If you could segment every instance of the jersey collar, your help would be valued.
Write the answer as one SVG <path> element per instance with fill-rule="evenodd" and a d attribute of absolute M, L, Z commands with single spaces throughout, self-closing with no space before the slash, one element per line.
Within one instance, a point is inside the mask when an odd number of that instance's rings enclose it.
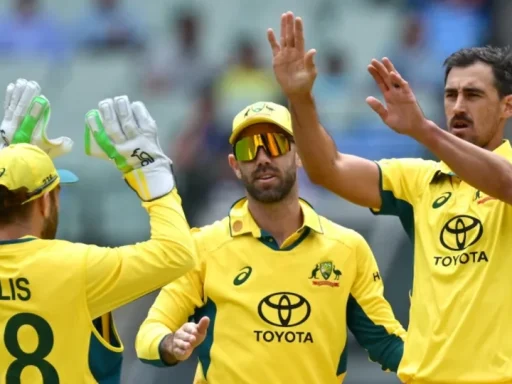
<path fill-rule="evenodd" d="M 229 214 L 229 223 L 231 236 L 235 237 L 240 235 L 251 234 L 256 238 L 260 238 L 262 230 L 257 225 L 249 211 L 247 198 L 244 197 L 235 202 L 232 207 Z M 323 230 L 321 225 L 320 218 L 311 205 L 305 199 L 299 199 L 301 208 L 304 216 L 304 223 L 301 229 L 307 227 L 318 233 L 323 234 Z"/>
<path fill-rule="evenodd" d="M 509 140 L 503 140 L 502 144 L 492 152 L 496 154 L 497 154 L 507 159 L 512 160 L 512 148 L 510 143 Z M 441 161 L 440 163 L 439 161 L 439 168 L 437 173 L 436 171 L 436 176 L 439 171 L 442 174 L 451 176 L 455 176 L 455 173 L 451 170 L 447 164 Z"/>

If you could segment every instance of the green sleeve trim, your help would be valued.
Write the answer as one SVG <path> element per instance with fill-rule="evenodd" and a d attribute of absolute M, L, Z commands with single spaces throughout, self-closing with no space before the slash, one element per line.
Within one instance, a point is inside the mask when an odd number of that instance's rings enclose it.
<path fill-rule="evenodd" d="M 392 191 L 383 190 L 383 179 L 382 170 L 379 164 L 377 163 L 379 171 L 379 185 L 381 198 L 382 202 L 380 210 L 369 209 L 375 215 L 387 215 L 398 216 L 408 236 L 414 245 L 414 213 L 413 206 L 408 202 L 404 200 L 396 198 Z"/>
<path fill-rule="evenodd" d="M 210 321 L 206 336 L 203 342 L 198 347 L 196 350 L 202 369 L 204 376 L 206 380 L 211 362 L 211 351 L 214 341 L 214 331 L 216 323 L 217 305 L 209 298 L 208 298 L 205 305 L 200 308 L 198 308 L 194 314 L 194 319 L 197 323 L 203 316 L 209 317 Z"/>
<path fill-rule="evenodd" d="M 345 345 L 341 355 L 340 358 L 337 369 L 337 376 L 338 376 L 347 372 L 348 362 L 347 342 L 345 342 Z"/>
<path fill-rule="evenodd" d="M 348 327 L 355 337 L 358 343 L 368 352 L 370 360 L 377 362 L 381 365 L 383 370 L 397 372 L 397 370 L 403 355 L 404 341 L 396 335 L 388 333 L 384 326 L 375 324 L 367 315 L 354 297 L 350 295 L 347 305 L 347 323 Z"/>

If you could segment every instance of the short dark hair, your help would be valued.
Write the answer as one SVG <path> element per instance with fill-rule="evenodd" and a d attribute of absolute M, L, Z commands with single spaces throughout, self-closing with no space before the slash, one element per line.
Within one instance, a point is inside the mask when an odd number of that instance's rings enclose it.
<path fill-rule="evenodd" d="M 6 186 L 0 185 L 0 225 L 8 225 L 13 223 L 18 220 L 25 219 L 28 217 L 32 209 L 33 201 L 23 204 L 22 203 L 28 199 L 28 191 L 25 187 L 14 191 L 9 190 Z"/>
<path fill-rule="evenodd" d="M 445 84 L 451 70 L 456 67 L 467 67 L 476 63 L 481 62 L 489 65 L 492 69 L 495 81 L 495 86 L 501 99 L 506 96 L 512 94 L 512 53 L 509 47 L 500 47 L 487 46 L 483 47 L 464 48 L 459 50 L 452 54 L 445 60 L 444 65 L 446 67 L 445 74 Z"/>

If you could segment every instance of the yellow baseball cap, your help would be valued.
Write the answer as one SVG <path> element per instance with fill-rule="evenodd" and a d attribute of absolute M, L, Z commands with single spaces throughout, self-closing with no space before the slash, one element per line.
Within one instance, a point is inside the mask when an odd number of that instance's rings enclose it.
<path fill-rule="evenodd" d="M 233 145 L 238 135 L 247 127 L 257 123 L 270 123 L 278 126 L 291 136 L 293 136 L 290 111 L 286 107 L 272 102 L 257 102 L 246 107 L 235 116 L 233 123 L 232 133 L 229 139 L 230 144 Z"/>
<path fill-rule="evenodd" d="M 36 146 L 29 144 L 13 144 L 0 151 L 0 184 L 12 191 L 22 188 L 27 188 L 29 198 L 22 203 L 25 203 L 37 199 L 45 193 L 52 190 L 61 183 L 63 184 L 74 183 L 80 179 L 72 172 L 67 170 L 57 170 L 51 158 L 42 150 Z"/>

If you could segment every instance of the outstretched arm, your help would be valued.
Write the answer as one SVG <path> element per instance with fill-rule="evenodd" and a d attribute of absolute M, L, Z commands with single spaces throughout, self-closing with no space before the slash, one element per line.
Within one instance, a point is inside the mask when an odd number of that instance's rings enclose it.
<path fill-rule="evenodd" d="M 279 44 L 273 31 L 268 29 L 268 39 L 273 53 L 273 65 L 275 76 L 283 91 L 289 99 L 293 130 L 298 151 L 306 171 L 311 181 L 356 204 L 377 209 L 382 205 L 379 190 L 379 174 L 377 165 L 369 160 L 339 153 L 334 142 L 320 122 L 312 92 L 313 85 L 317 72 L 313 59 L 316 51 L 312 49 L 305 53 L 303 21 L 299 17 L 295 18 L 292 12 L 281 15 L 281 34 Z"/>
<path fill-rule="evenodd" d="M 293 130 L 298 151 L 305 170 L 312 182 L 325 188 L 345 199 L 361 206 L 378 209 L 381 205 L 381 199 L 379 187 L 379 173 L 377 165 L 372 161 L 359 157 L 338 152 L 335 143 L 326 130 L 320 123 L 318 118 L 314 99 L 312 95 L 294 97 L 290 99 Z"/>

